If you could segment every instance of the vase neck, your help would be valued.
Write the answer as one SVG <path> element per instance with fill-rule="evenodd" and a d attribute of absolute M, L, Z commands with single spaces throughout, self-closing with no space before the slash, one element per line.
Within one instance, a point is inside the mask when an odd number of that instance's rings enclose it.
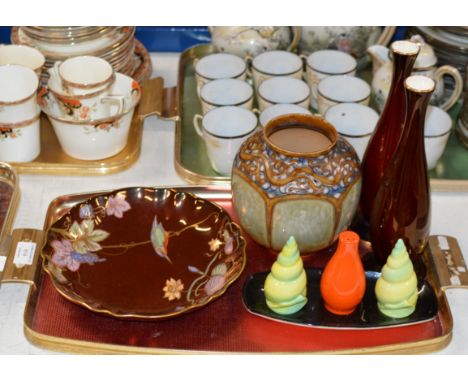
<path fill-rule="evenodd" d="M 399 146 L 406 148 L 410 147 L 414 148 L 424 143 L 424 134 L 425 118 L 427 109 L 433 90 L 431 91 L 421 92 L 413 89 L 405 88 L 406 106 L 406 115 L 402 135 Z"/>
<path fill-rule="evenodd" d="M 407 77 L 411 75 L 415 61 L 416 61 L 417 53 L 413 54 L 402 54 L 396 51 L 392 51 L 393 55 L 393 70 L 392 81 L 388 98 L 393 99 L 392 95 L 395 93 L 398 95 L 404 93 L 404 82 Z"/>

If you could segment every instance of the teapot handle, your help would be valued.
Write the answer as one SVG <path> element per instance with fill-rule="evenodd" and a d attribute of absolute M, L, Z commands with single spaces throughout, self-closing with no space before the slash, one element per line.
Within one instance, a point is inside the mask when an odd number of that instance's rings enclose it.
<path fill-rule="evenodd" d="M 387 46 L 394 34 L 396 30 L 396 26 L 385 26 L 379 38 L 375 44 L 378 45 L 380 45 Z"/>
<path fill-rule="evenodd" d="M 292 41 L 291 42 L 287 49 L 287 51 L 293 51 L 298 45 L 300 41 L 301 37 L 301 27 L 299 26 L 292 26 L 290 27 L 293 35 Z"/>
<path fill-rule="evenodd" d="M 450 109 L 457 101 L 461 95 L 463 88 L 463 80 L 461 75 L 459 71 L 455 67 L 448 65 L 443 65 L 436 70 L 434 76 L 436 82 L 443 81 L 443 75 L 449 75 L 454 79 L 455 83 L 455 87 L 451 95 L 444 103 L 439 106 L 446 111 Z"/>

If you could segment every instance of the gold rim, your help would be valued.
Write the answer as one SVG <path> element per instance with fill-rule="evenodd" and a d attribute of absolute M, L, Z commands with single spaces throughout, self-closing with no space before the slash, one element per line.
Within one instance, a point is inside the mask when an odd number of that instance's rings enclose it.
<path fill-rule="evenodd" d="M 62 81 L 66 87 L 71 87 L 79 89 L 90 89 L 104 85 L 109 83 L 109 86 L 114 78 L 115 80 L 115 75 L 111 65 L 111 72 L 110 76 L 106 79 L 102 81 L 94 83 L 87 84 L 83 84 L 70 81 L 66 80 L 60 73 L 60 70 L 59 73 L 60 77 Z"/>
<path fill-rule="evenodd" d="M 50 88 L 45 87 L 58 98 L 61 99 L 69 100 L 82 99 L 89 99 L 98 96 L 111 88 L 114 83 L 115 79 L 115 74 L 113 74 L 111 79 L 107 85 L 107 86 L 95 92 L 87 94 L 73 95 L 71 95 L 60 93 Z"/>
<path fill-rule="evenodd" d="M 123 117 L 132 111 L 136 109 L 141 99 L 142 90 L 140 86 L 138 95 L 132 107 L 125 111 L 119 114 L 112 116 L 104 118 L 92 120 L 87 120 L 79 121 L 71 120 L 64 118 L 57 117 L 47 112 L 46 107 L 43 107 L 41 104 L 39 105 L 42 111 L 51 119 L 64 123 L 75 125 L 95 125 L 112 122 Z"/>
<path fill-rule="evenodd" d="M 60 351 L 71 352 L 77 354 L 144 354 L 179 355 L 214 355 L 245 354 L 252 355 L 256 354 L 261 355 L 269 354 L 282 355 L 300 354 L 333 355 L 341 355 L 346 354 L 350 355 L 367 354 L 419 354 L 435 352 L 444 348 L 450 343 L 452 336 L 451 332 L 435 339 L 419 341 L 410 343 L 386 345 L 371 347 L 330 351 L 304 352 L 258 352 L 254 353 L 245 351 L 232 352 L 226 351 L 189 350 L 162 348 L 148 348 L 137 346 L 105 344 L 97 344 L 90 341 L 78 340 L 55 337 L 36 332 L 25 321 L 24 326 L 24 332 L 27 339 L 35 345 L 55 351 Z"/>
<path fill-rule="evenodd" d="M 8 102 L 6 101 L 0 101 L 0 105 L 5 106 L 11 106 L 16 105 L 27 102 L 28 101 L 32 98 L 35 97 L 40 85 L 38 80 L 38 83 L 33 93 L 26 97 L 22 99 L 15 101 Z M 35 72 L 36 77 L 37 79 L 37 75 Z"/>
<path fill-rule="evenodd" d="M 10 129 L 23 128 L 29 125 L 30 125 L 38 120 L 39 120 L 41 111 L 39 109 L 39 111 L 36 115 L 36 116 L 28 120 L 15 123 L 0 124 L 0 129 Z"/>
<path fill-rule="evenodd" d="M 85 52 L 81 55 L 86 55 L 101 56 L 106 53 L 110 51 L 115 50 L 121 47 L 126 42 L 134 36 L 135 32 L 135 27 L 129 27 L 123 28 L 116 32 L 121 34 L 114 43 L 110 46 L 100 49 L 96 51 L 91 51 Z M 59 54 L 43 50 L 42 52 L 46 57 L 48 59 L 58 60 L 70 58 L 68 54 Z M 11 32 L 11 40 L 16 44 L 21 44 L 21 41 L 19 39 L 19 27 L 13 25 Z"/>
<path fill-rule="evenodd" d="M 56 282 L 55 278 L 47 267 L 49 260 L 44 252 L 53 223 L 49 226 L 44 235 L 44 242 L 41 249 L 42 267 L 43 271 L 48 274 L 56 291 L 65 298 L 71 302 L 84 307 L 94 312 L 103 314 L 117 318 L 133 318 L 145 320 L 156 320 L 174 317 L 181 315 L 205 306 L 214 300 L 222 296 L 227 290 L 241 275 L 245 268 L 247 259 L 246 252 L 246 241 L 242 234 L 242 230 L 238 224 L 234 222 L 228 213 L 222 208 L 209 200 L 205 199 L 220 213 L 225 215 L 230 219 L 230 223 L 238 230 L 239 236 L 239 240 L 242 265 L 237 274 L 225 284 L 225 286 L 202 303 L 193 304 L 182 310 L 166 314 L 150 315 L 130 314 L 118 314 L 106 309 L 99 309 L 92 306 L 85 301 L 76 299 L 68 295 L 60 289 Z M 153 188 L 154 190 L 161 189 L 165 189 L 177 193 L 182 192 L 196 199 L 203 199 L 191 192 L 179 191 L 174 188 Z M 109 193 L 97 193 L 94 197 L 93 195 L 80 203 L 85 203 L 101 195 L 105 195 Z M 111 191 L 113 193 L 131 189 L 132 188 L 124 188 Z"/>

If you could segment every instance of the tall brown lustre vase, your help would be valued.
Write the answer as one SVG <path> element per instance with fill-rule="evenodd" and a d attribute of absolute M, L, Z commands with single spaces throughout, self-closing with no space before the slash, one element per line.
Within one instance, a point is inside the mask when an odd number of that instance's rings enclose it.
<path fill-rule="evenodd" d="M 361 167 L 363 179 L 360 201 L 360 205 L 361 211 L 365 219 L 369 221 L 377 192 L 389 162 L 394 153 L 401 136 L 405 113 L 404 80 L 410 75 L 419 50 L 419 46 L 413 42 L 407 41 L 396 41 L 391 46 L 391 50 L 393 57 L 393 75 L 388 97 L 383 111 L 378 122 L 374 133 L 370 141 L 364 156 Z"/>
<path fill-rule="evenodd" d="M 405 82 L 406 100 L 406 115 L 401 139 L 384 175 L 382 182 L 376 196 L 374 208 L 371 215 L 370 226 L 371 241 L 375 257 L 383 265 L 399 238 L 403 239 L 416 268 L 420 263 L 420 256 L 427 242 L 430 226 L 430 190 L 424 144 L 424 129 L 426 110 L 435 85 L 432 79 L 422 76 L 412 76 L 407 78 Z"/>

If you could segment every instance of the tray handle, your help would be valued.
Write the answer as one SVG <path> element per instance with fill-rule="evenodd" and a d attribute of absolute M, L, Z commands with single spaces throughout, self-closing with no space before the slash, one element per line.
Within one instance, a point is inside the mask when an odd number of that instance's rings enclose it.
<path fill-rule="evenodd" d="M 43 231 L 32 229 L 16 229 L 5 241 L 5 247 L 9 248 L 4 265 L 3 274 L 0 278 L 1 283 L 17 282 L 26 283 L 35 286 L 37 274 L 40 270 L 38 265 L 43 239 Z"/>
<path fill-rule="evenodd" d="M 429 241 L 429 249 L 431 253 L 430 258 L 442 291 L 451 288 L 468 288 L 468 269 L 457 241 L 454 237 L 441 235 L 430 236 Z"/>
<path fill-rule="evenodd" d="M 154 114 L 160 118 L 177 121 L 178 120 L 176 99 L 177 95 L 177 87 L 165 88 L 164 85 L 164 81 L 162 77 L 157 77 L 145 81 L 142 85 L 143 90 L 138 112 L 139 113 L 139 117 L 143 119 Z"/>

